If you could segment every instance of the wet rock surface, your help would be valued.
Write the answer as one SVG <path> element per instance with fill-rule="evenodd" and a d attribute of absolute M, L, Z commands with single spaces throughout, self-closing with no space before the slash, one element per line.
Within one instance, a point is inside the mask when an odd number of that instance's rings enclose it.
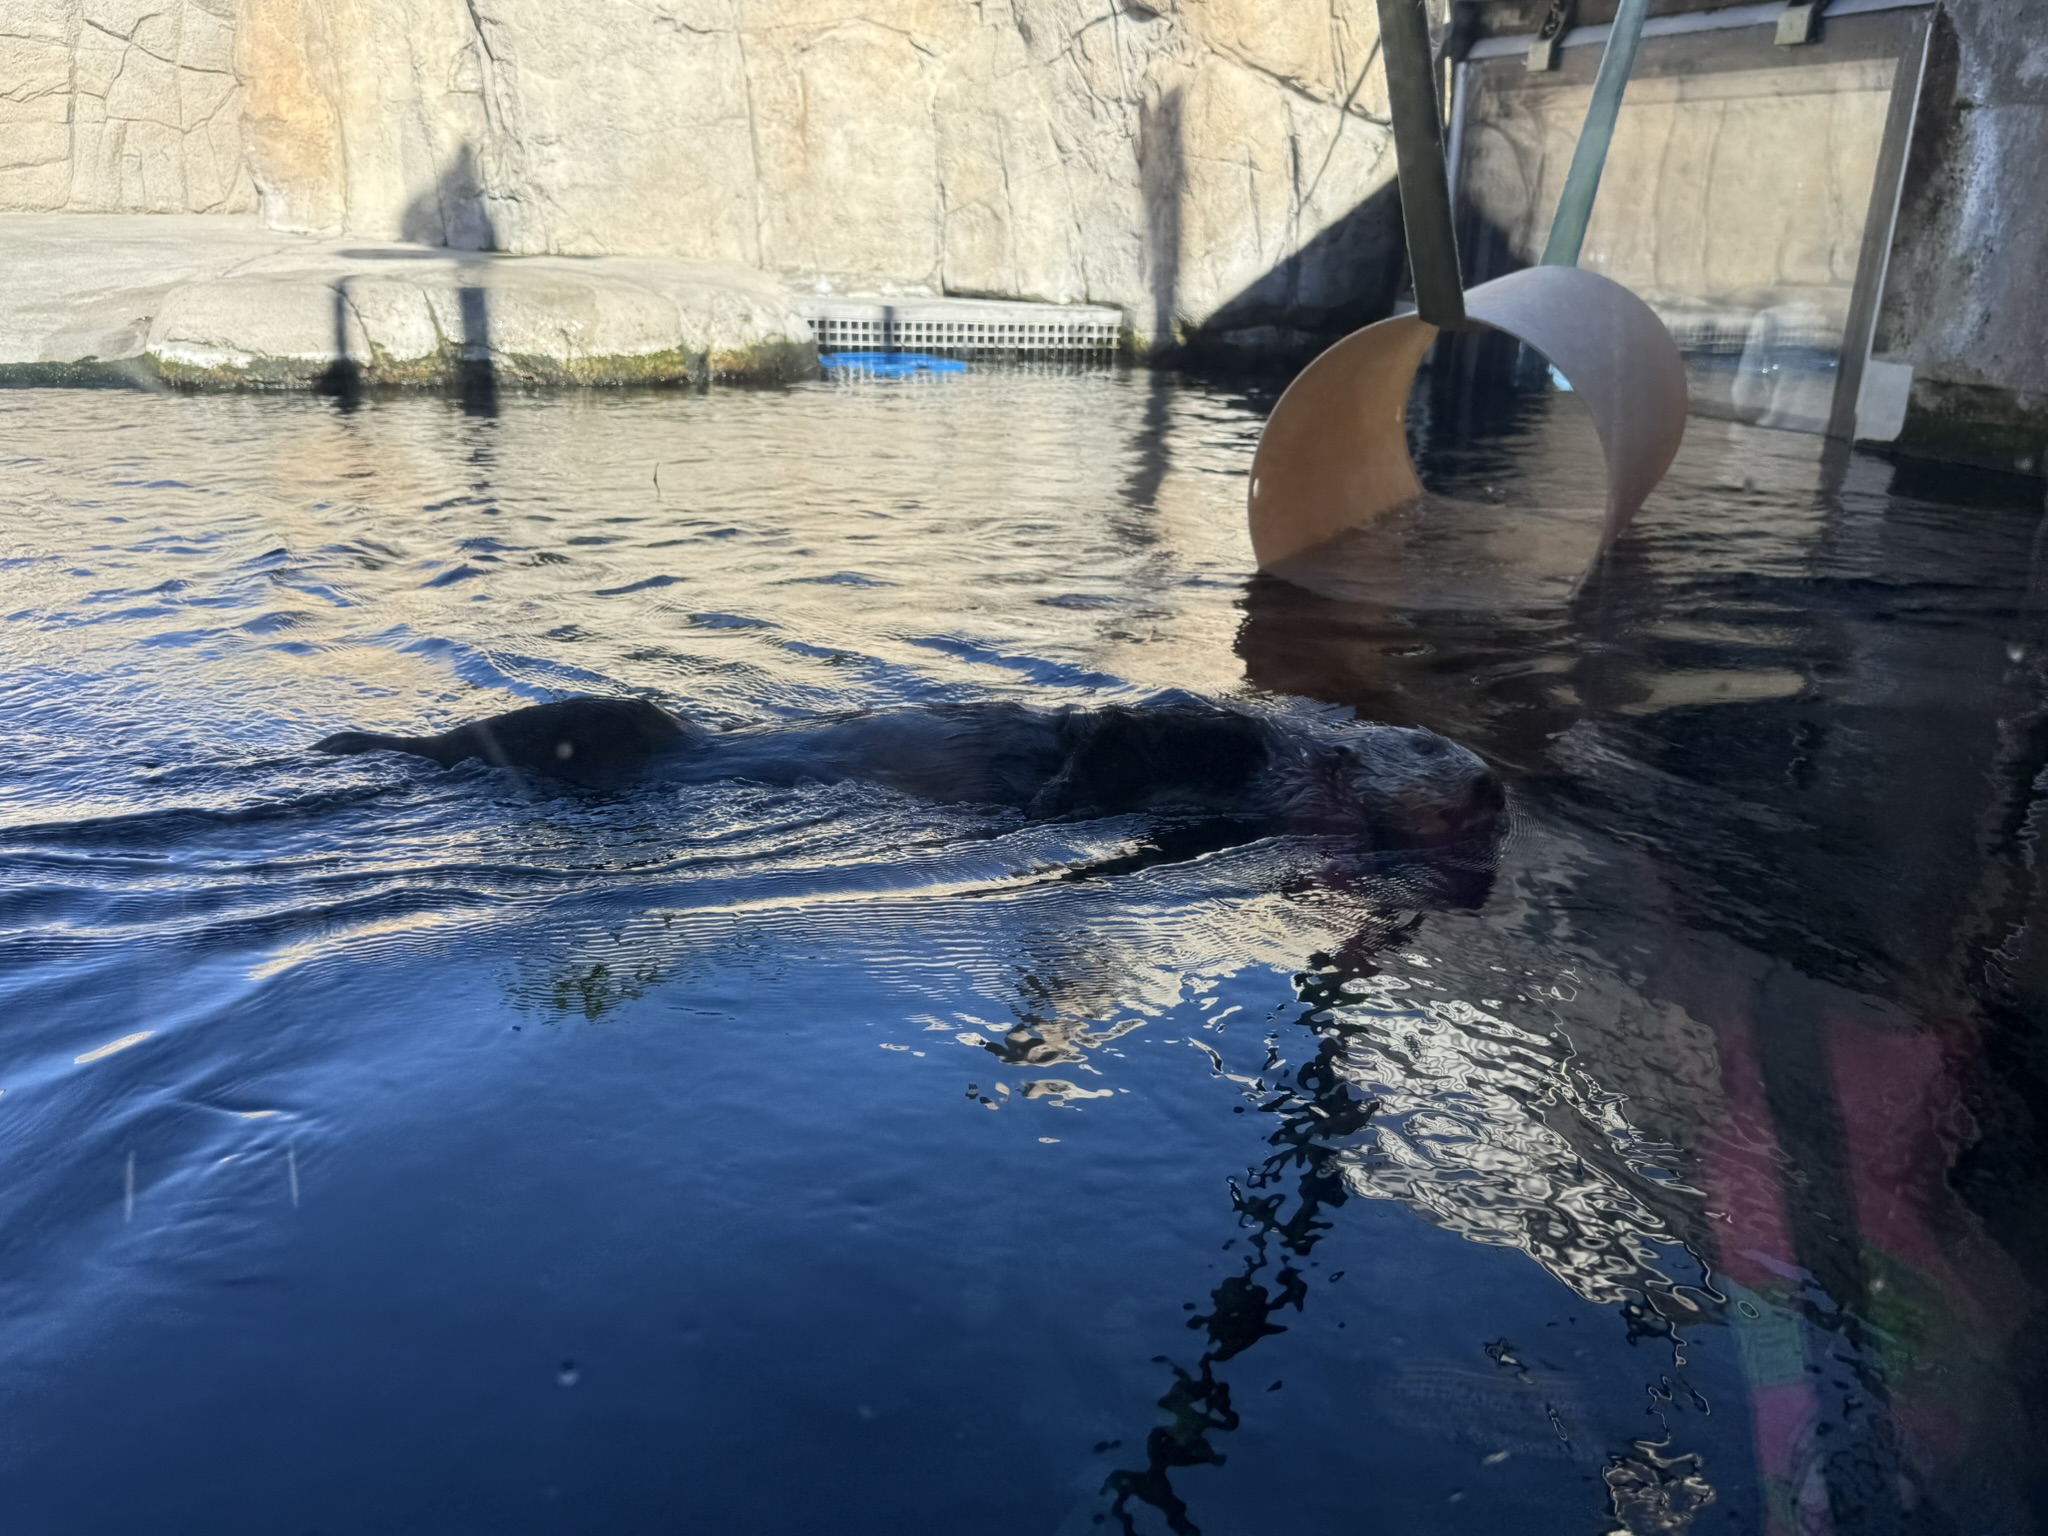
<path fill-rule="evenodd" d="M 524 258 L 406 244 L 316 239 L 264 230 L 253 218 L 14 215 L 0 218 L 0 372 L 22 381 L 132 376 L 192 387 L 312 387 L 446 384 L 479 367 L 509 381 L 548 384 L 702 383 L 715 379 L 768 382 L 806 375 L 816 367 L 811 328 L 778 283 L 740 265 L 655 258 Z"/>

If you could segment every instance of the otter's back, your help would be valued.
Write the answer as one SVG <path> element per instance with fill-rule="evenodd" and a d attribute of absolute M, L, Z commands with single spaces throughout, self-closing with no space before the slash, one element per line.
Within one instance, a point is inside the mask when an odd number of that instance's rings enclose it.
<path fill-rule="evenodd" d="M 1043 815 L 1085 810 L 1111 814 L 1172 807 L 1243 814 L 1250 806 L 1252 788 L 1268 763 L 1268 728 L 1255 716 L 1209 704 L 1177 702 L 1143 707 L 1114 705 L 1068 714 L 1062 732 L 1067 753 L 1061 772 L 1041 792 L 1032 808 Z"/>

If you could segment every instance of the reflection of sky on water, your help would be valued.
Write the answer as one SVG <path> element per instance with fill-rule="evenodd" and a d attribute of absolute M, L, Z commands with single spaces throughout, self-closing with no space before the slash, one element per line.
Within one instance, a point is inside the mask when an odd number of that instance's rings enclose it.
<path fill-rule="evenodd" d="M 1476 1242 L 1519 1249 L 1589 1301 L 1618 1302 L 1672 1285 L 1662 1268 L 1677 1238 L 1634 1188 L 1645 1178 L 1671 1184 L 1677 1174 L 1658 1163 L 1673 1151 L 1648 1144 L 1628 1125 L 1620 1097 L 1572 1067 L 1570 1047 L 1556 1034 L 1538 1035 L 1464 999 L 1416 996 L 1416 988 L 1437 989 L 1424 975 L 1374 977 L 1357 998 L 1331 1011 L 1344 1028 L 1338 1068 L 1361 1092 L 1381 1102 L 1370 1150 L 1339 1159 L 1347 1184 L 1360 1197 L 1400 1199 L 1455 1233 Z M 1546 1112 L 1568 1122 L 1578 1139 L 1549 1124 Z"/>
<path fill-rule="evenodd" d="M 1368 1518 L 1403 1529 L 1898 1530 L 1896 1488 L 2013 1530 L 2027 1407 L 2025 1233 L 1982 1189 L 2027 1190 L 2022 1142 L 1968 1126 L 2002 1027 L 1979 1019 L 1953 930 L 2027 977 L 2031 886 L 2000 840 L 2034 760 L 2007 641 L 2025 539 L 1853 473 L 1831 490 L 1798 442 L 1703 427 L 1638 545 L 1570 612 L 1518 578 L 1573 564 L 1590 446 L 1569 418 L 1444 459 L 1427 601 L 1400 611 L 1246 583 L 1240 480 L 1258 418 L 1235 400 L 1150 377 L 970 375 L 934 389 L 502 401 L 494 418 L 440 404 L 17 394 L 0 401 L 17 443 L 0 589 L 15 666 L 0 683 L 17 751 L 0 776 L 0 1136 L 21 1176 L 0 1193 L 0 1355 L 44 1409 L 0 1478 L 35 1509 L 85 1444 L 131 1436 L 138 1478 L 170 1499 L 374 1524 L 435 1509 L 433 1487 L 508 1488 L 492 1528 L 544 1530 L 549 1487 L 591 1518 L 684 1507 L 727 1529 L 810 1529 L 778 1495 L 792 1438 L 846 1507 L 901 1509 L 906 1487 L 1000 1529 L 1336 1528 Z M 583 798 L 489 774 L 302 753 L 334 724 L 424 727 L 578 687 L 650 689 L 719 725 L 938 698 L 1073 699 L 1247 683 L 1442 727 L 1511 770 L 1518 820 L 1496 876 L 1348 862 L 1309 840 L 1197 849 L 1137 820 L 1048 825 L 861 790 L 710 785 Z M 119 1489 L 81 1481 L 96 1512 L 127 1520 Z M 327 1458 L 370 1435 L 372 1476 Z M 1489 508 L 1548 509 L 1504 537 Z"/>

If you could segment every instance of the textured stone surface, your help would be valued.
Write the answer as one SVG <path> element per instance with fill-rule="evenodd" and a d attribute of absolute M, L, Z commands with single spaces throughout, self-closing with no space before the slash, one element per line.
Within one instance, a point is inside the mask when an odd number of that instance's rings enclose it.
<path fill-rule="evenodd" d="M 183 283 L 215 277 L 294 242 L 265 228 L 253 217 L 0 214 L 0 368 L 115 362 L 139 358 L 165 293 Z"/>
<path fill-rule="evenodd" d="M 670 253 L 741 262 L 842 290 L 945 292 L 1120 304 L 1143 334 L 1200 327 L 1278 268 L 1286 277 L 1229 326 L 1326 326 L 1333 312 L 1364 314 L 1387 299 L 1399 228 L 1386 209 L 1339 229 L 1392 175 L 1368 0 L 1285 8 L 1263 0 L 1195 0 L 1085 7 L 1070 0 L 1023 0 L 1004 8 L 921 0 L 605 0 L 581 8 L 528 0 L 245 0 L 237 58 L 248 87 L 248 153 L 269 217 L 289 227 L 539 254 Z"/>
<path fill-rule="evenodd" d="M 0 51 L 11 85 L 0 100 L 0 208 L 232 211 L 256 205 L 277 229 L 528 254 L 676 256 L 743 263 L 831 291 L 976 295 L 1118 305 L 1140 338 L 1205 331 L 1254 342 L 1330 333 L 1385 312 L 1400 259 L 1371 0 L 1016 0 L 1002 7 L 948 0 L 263 0 L 7 0 Z"/>
<path fill-rule="evenodd" d="M 816 367 L 811 331 L 781 285 L 749 268 L 657 258 L 516 258 L 409 245 L 327 240 L 268 231 L 253 219 L 0 215 L 0 368 L 19 376 L 61 377 L 120 365 L 195 386 L 304 387 L 345 377 L 359 384 L 440 384 L 457 380 L 466 365 L 484 364 L 502 380 L 599 384 L 787 378 Z"/>
<path fill-rule="evenodd" d="M 243 92 L 234 70 L 236 0 L 8 0 L 0 9 L 0 209 L 156 212 L 250 212 L 256 208 L 255 190 L 246 165 L 242 137 Z"/>
<path fill-rule="evenodd" d="M 276 229 L 541 255 L 637 255 L 743 263 L 825 291 L 958 294 L 1115 304 L 1140 340 L 1181 335 L 1284 348 L 1385 312 L 1401 259 L 1371 0 L 612 0 L 0 0 L 0 210 L 262 211 Z M 2048 321 L 2032 254 L 2048 242 L 2048 205 L 2032 191 L 2048 145 L 2048 47 L 2034 1 L 1945 9 L 1878 344 L 1879 356 L 1916 370 L 1906 441 L 2017 467 L 2048 447 Z M 1818 242 L 1784 244 L 1800 200 L 1766 196 L 1715 207 L 1686 204 L 1701 161 L 1770 157 L 1779 145 L 1825 145 L 1829 188 L 1857 182 L 1871 94 L 1698 135 L 1681 89 L 1663 107 L 1668 137 L 1634 168 L 1620 140 L 1610 182 L 1648 176 L 1656 202 L 1603 198 L 1593 243 L 1649 290 L 1699 288 L 1708 274 L 1678 270 L 1713 247 L 1773 256 L 1752 285 L 1837 325 L 1849 242 L 1842 219 L 1821 221 Z M 1544 208 L 1577 106 L 1545 127 Z M 1542 0 L 1487 5 L 1488 24 L 1514 30 Z M 68 323 L 88 330 L 105 319 L 107 294 L 91 288 Z M 1654 0 L 1653 13 L 1702 8 L 1706 0 Z M 1581 21 L 1605 19 L 1608 0 L 1585 0 Z"/>
<path fill-rule="evenodd" d="M 1884 308 L 1875 341 L 1876 355 L 1915 368 L 1911 402 L 1900 447 L 2038 474 L 2048 467 L 2048 286 L 2040 270 L 2048 242 L 2048 200 L 2040 192 L 2048 162 L 2048 28 L 2039 1 L 2027 5 L 1955 7 L 1938 12 L 1921 115 L 1909 164 Z"/>

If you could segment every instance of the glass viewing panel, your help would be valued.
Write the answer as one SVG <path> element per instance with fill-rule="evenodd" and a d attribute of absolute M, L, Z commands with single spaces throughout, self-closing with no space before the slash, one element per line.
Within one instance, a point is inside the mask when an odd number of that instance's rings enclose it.
<path fill-rule="evenodd" d="M 1920 12 L 1906 11 L 1831 19 L 1821 43 L 1779 48 L 1768 26 L 1646 37 L 1626 94 L 1580 262 L 1640 293 L 1668 325 L 1686 358 L 1696 412 L 1813 432 L 1827 425 L 1900 55 L 1918 44 Z M 1600 46 L 1563 49 L 1557 71 L 1531 74 L 1520 52 L 1466 63 L 1458 187 L 1461 245 L 1472 284 L 1533 264 L 1540 258 L 1591 92 Z"/>

